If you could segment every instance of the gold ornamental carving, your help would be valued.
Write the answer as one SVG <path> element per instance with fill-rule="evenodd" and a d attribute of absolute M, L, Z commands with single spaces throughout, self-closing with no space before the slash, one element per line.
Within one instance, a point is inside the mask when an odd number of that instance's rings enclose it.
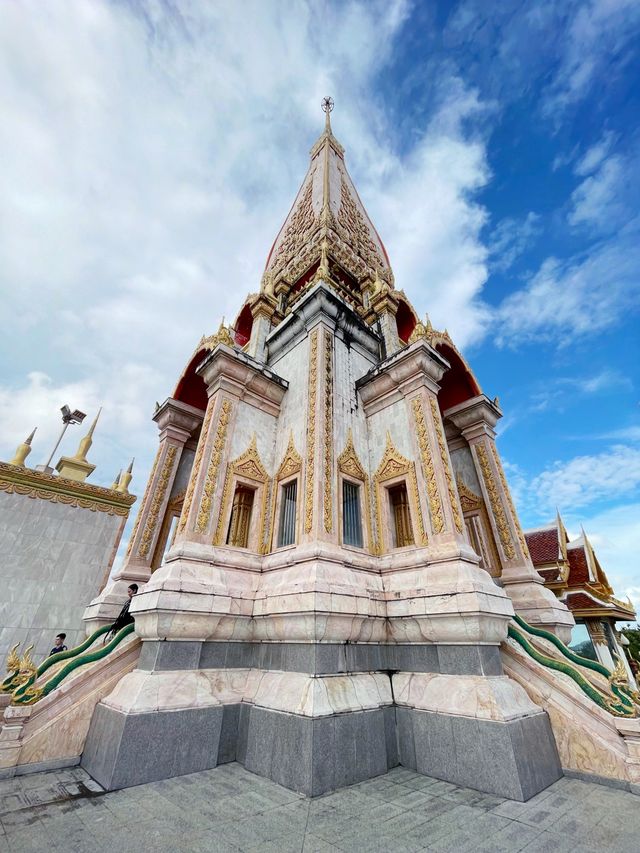
<path fill-rule="evenodd" d="M 389 432 L 387 431 L 385 451 L 381 461 L 374 475 L 375 508 L 377 532 L 377 536 L 374 553 L 381 554 L 383 550 L 382 501 L 381 492 L 383 483 L 396 477 L 405 476 L 407 481 L 407 490 L 412 508 L 412 514 L 417 523 L 418 530 L 417 543 L 421 545 L 426 545 L 428 541 L 425 529 L 420 502 L 414 463 L 406 458 L 395 448 Z"/>
<path fill-rule="evenodd" d="M 463 524 L 458 501 L 458 497 L 453 480 L 450 462 L 444 436 L 440 414 L 435 398 L 430 397 L 430 404 L 432 417 L 441 457 L 442 464 L 447 484 L 454 523 L 457 531 L 462 535 L 463 529 Z"/>
<path fill-rule="evenodd" d="M 196 532 L 201 533 L 205 532 L 209 523 L 214 492 L 228 425 L 231 415 L 232 405 L 230 400 L 224 398 L 222 402 L 207 472 L 200 502 L 200 506 L 196 522 Z"/>
<path fill-rule="evenodd" d="M 373 539 L 372 535 L 371 512 L 371 500 L 370 479 L 360 461 L 354 446 L 352 432 L 351 428 L 349 428 L 345 448 L 338 457 L 337 462 L 337 466 L 339 471 L 346 476 L 362 482 L 364 487 L 365 505 L 365 521 L 369 548 L 373 554 L 378 553 L 376 544 Z"/>
<path fill-rule="evenodd" d="M 506 480 L 503 467 L 499 458 L 495 445 L 492 442 L 491 446 L 494 459 L 509 506 L 520 544 L 523 553 L 526 559 L 530 557 L 528 548 L 513 501 L 509 487 Z"/>
<path fill-rule="evenodd" d="M 478 511 L 482 508 L 483 504 L 482 498 L 474 493 L 471 489 L 468 488 L 459 475 L 456 478 L 456 483 L 463 513 L 469 512 Z"/>
<path fill-rule="evenodd" d="M 412 401 L 415 422 L 424 475 L 426 481 L 428 498 L 432 524 L 434 533 L 438 534 L 443 532 L 445 526 L 441 498 L 439 492 L 429 444 L 429 438 L 421 398 L 415 397 Z"/>
<path fill-rule="evenodd" d="M 217 332 L 209 336 L 203 336 L 195 350 L 194 354 L 203 349 L 206 349 L 212 351 L 220 344 L 222 344 L 232 348 L 234 347 L 234 341 L 230 329 L 224 325 L 224 322 L 221 322 Z"/>
<path fill-rule="evenodd" d="M 50 502 L 124 517 L 128 515 L 131 505 L 135 502 L 135 497 L 112 489 L 70 480 L 66 478 L 0 462 L 0 490 L 10 494 L 24 495 L 30 498 L 46 500 Z"/>
<path fill-rule="evenodd" d="M 248 447 L 240 456 L 227 465 L 220 510 L 216 532 L 214 538 L 214 544 L 218 546 L 224 544 L 224 527 L 231 495 L 231 488 L 234 476 L 248 479 L 263 485 L 261 512 L 259 528 L 261 532 L 260 546 L 263 541 L 264 520 L 267 508 L 267 491 L 265 485 L 269 479 L 267 472 L 261 461 L 257 447 L 257 438 L 255 432 Z"/>
<path fill-rule="evenodd" d="M 140 508 L 130 538 L 126 554 L 127 557 L 131 555 L 138 529 L 144 512 L 146 508 L 152 484 L 154 480 L 162 448 L 159 447 L 155 457 L 151 472 L 149 477 Z"/>
<path fill-rule="evenodd" d="M 324 458 L 324 527 L 327 532 L 331 532 L 333 528 L 332 488 L 333 484 L 332 469 L 333 439 L 333 339 L 331 334 L 325 330 L 324 334 L 325 356 L 325 365 L 324 378 L 325 396 L 324 444 L 323 448 Z"/>
<path fill-rule="evenodd" d="M 313 520 L 314 478 L 316 424 L 317 374 L 318 329 L 311 334 L 310 344 L 309 385 L 308 408 L 305 495 L 305 515 L 304 528 L 306 534 L 312 530 Z"/>
<path fill-rule="evenodd" d="M 505 555 L 508 559 L 513 559 L 515 553 L 513 544 L 497 486 L 493 477 L 488 456 L 484 444 L 479 443 L 474 446 L 477 454 L 491 506 L 500 539 Z"/>
<path fill-rule="evenodd" d="M 157 481 L 143 533 L 138 550 L 138 556 L 144 559 L 148 556 L 151 544 L 156 528 L 161 507 L 162 507 L 170 478 L 173 470 L 174 464 L 178 449 L 177 445 L 172 444 L 167 447 L 166 453 L 159 477 Z"/>
<path fill-rule="evenodd" d="M 306 242 L 310 231 L 314 225 L 315 219 L 312 203 L 313 185 L 313 176 L 311 176 L 307 183 L 297 207 L 286 229 L 274 258 L 268 268 L 274 271 L 280 271 L 297 253 Z"/>
<path fill-rule="evenodd" d="M 194 493 L 207 440 L 214 407 L 211 402 L 207 407 L 200 434 L 189 482 L 184 501 L 178 528 L 178 532 L 182 532 L 187 523 L 193 500 Z"/>
<path fill-rule="evenodd" d="M 280 481 L 297 473 L 302 469 L 302 458 L 295 448 L 292 430 L 291 431 L 286 451 L 276 475 L 276 480 Z"/>

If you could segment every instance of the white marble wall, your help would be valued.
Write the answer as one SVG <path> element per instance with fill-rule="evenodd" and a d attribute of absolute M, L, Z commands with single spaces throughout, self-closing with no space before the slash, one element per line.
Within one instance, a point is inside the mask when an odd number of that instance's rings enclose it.
<path fill-rule="evenodd" d="M 49 652 L 58 631 L 67 633 L 66 644 L 70 647 L 84 639 L 82 616 L 88 602 L 97 595 L 112 562 L 123 518 L 117 515 L 75 507 L 22 495 L 0 492 L 0 665 L 3 669 L 7 651 L 17 642 L 35 643 L 34 660 L 38 663 Z"/>

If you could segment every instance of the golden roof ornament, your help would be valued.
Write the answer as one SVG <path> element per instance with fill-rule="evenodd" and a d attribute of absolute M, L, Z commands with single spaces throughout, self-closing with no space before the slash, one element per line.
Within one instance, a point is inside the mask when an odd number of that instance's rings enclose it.
<path fill-rule="evenodd" d="M 229 328 L 224 323 L 224 318 L 223 318 L 217 331 L 215 334 L 202 338 L 198 348 L 199 349 L 205 348 L 211 350 L 215 349 L 220 344 L 230 347 L 234 347 L 234 341 Z"/>
<path fill-rule="evenodd" d="M 110 488 L 113 490 L 117 490 L 122 474 L 122 470 L 121 468 L 117 475 Z"/>
<path fill-rule="evenodd" d="M 128 488 L 132 478 L 132 471 L 135 459 L 133 457 L 131 461 L 126 470 L 119 480 L 117 491 L 128 494 L 129 493 Z"/>
<path fill-rule="evenodd" d="M 100 408 L 88 432 L 80 441 L 76 454 L 70 457 L 62 456 L 56 465 L 56 469 L 61 477 L 79 482 L 84 482 L 90 474 L 94 471 L 96 466 L 88 462 L 87 458 L 87 454 L 92 444 L 93 434 L 102 410 L 102 408 Z"/>
<path fill-rule="evenodd" d="M 17 447 L 14 457 L 9 464 L 21 467 L 25 467 L 25 460 L 31 451 L 32 450 L 31 443 L 37 428 L 36 427 L 24 442 Z"/>
<path fill-rule="evenodd" d="M 86 456 L 92 444 L 93 434 L 102 410 L 101 406 L 88 432 L 80 441 L 77 452 L 72 458 L 80 462 L 87 462 Z"/>

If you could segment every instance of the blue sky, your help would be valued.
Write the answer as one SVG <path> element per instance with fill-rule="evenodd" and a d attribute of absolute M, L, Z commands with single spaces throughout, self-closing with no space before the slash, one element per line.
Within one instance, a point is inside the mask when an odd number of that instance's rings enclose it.
<path fill-rule="evenodd" d="M 526 3 L 346 2 L 148 3 L 25 1 L 0 6 L 0 285 L 4 331 L 0 339 L 0 458 L 10 458 L 16 444 L 37 424 L 31 464 L 46 459 L 58 427 L 58 409 L 65 401 L 90 413 L 105 406 L 92 451 L 96 482 L 108 485 L 131 455 L 137 458 L 133 488 L 141 495 L 155 447 L 153 402 L 166 398 L 201 334 L 216 330 L 222 314 L 234 317 L 246 293 L 257 290 L 267 252 L 306 170 L 309 148 L 322 128 L 321 97 L 334 96 L 333 130 L 347 149 L 347 164 L 391 257 L 397 284 L 438 327 L 446 327 L 470 360 L 486 393 L 499 396 L 504 412 L 499 443 L 525 527 L 549 521 L 558 505 L 572 535 L 584 524 L 615 586 L 640 604 L 640 586 L 639 229 L 640 1 L 598 0 Z M 80 434 L 73 434 L 63 449 L 72 452 Z"/>

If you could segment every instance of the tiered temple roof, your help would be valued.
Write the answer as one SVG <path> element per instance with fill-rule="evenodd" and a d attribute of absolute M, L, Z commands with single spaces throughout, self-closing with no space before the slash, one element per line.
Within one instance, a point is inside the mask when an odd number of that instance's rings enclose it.
<path fill-rule="evenodd" d="M 570 541 L 559 513 L 554 523 L 534 530 L 525 531 L 525 536 L 534 566 L 544 579 L 546 585 L 553 589 L 576 617 L 585 618 L 609 617 L 615 620 L 635 621 L 636 613 L 630 601 L 622 601 L 614 596 L 614 592 L 587 536 L 583 530 L 580 538 Z"/>

